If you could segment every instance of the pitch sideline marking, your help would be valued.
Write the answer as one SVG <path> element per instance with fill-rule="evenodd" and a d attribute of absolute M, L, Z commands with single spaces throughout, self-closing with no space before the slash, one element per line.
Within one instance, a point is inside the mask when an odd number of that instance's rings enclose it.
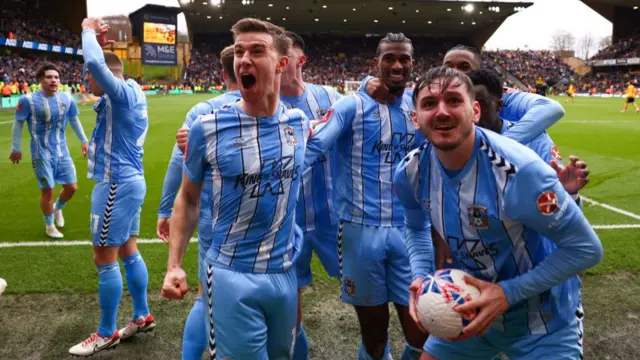
<path fill-rule="evenodd" d="M 617 213 L 633 218 L 637 220 L 640 220 L 640 215 L 621 209 L 615 207 L 610 205 L 606 204 L 581 196 L 582 199 L 587 202 L 593 205 L 596 205 Z"/>
<path fill-rule="evenodd" d="M 43 246 L 47 247 L 54 246 L 82 246 L 93 245 L 93 242 L 85 240 L 79 241 L 58 241 L 53 240 L 49 241 L 29 242 L 18 242 L 0 243 L 0 248 L 25 247 L 34 247 Z M 157 239 L 137 239 L 137 244 L 156 244 L 165 243 L 161 240 L 156 238 Z M 190 243 L 198 243 L 197 238 L 191 238 Z"/>
<path fill-rule="evenodd" d="M 53 240 L 49 241 L 29 242 L 16 242 L 0 243 L 0 248 L 30 247 L 34 247 L 71 246 L 88 246 L 94 244 L 90 241 L 83 240 L 81 241 L 58 241 Z M 592 228 L 596 230 L 606 230 L 629 229 L 640 229 L 640 224 L 617 224 L 613 225 L 592 225 Z M 159 239 L 138 239 L 137 244 L 160 244 L 164 242 Z M 197 238 L 191 238 L 190 243 L 196 243 L 198 242 Z"/>

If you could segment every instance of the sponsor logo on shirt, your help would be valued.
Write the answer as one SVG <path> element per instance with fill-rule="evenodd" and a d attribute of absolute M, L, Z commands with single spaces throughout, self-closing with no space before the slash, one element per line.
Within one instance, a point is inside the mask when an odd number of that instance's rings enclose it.
<path fill-rule="evenodd" d="M 542 215 L 549 216 L 555 213 L 558 209 L 558 200 L 557 196 L 554 192 L 550 191 L 544 191 L 537 199 L 537 206 Z"/>

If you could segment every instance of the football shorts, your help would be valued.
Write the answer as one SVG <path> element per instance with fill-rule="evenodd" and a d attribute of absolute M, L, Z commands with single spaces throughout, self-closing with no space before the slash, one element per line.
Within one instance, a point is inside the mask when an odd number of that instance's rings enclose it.
<path fill-rule="evenodd" d="M 64 157 L 55 157 L 48 159 L 33 159 L 32 162 L 33 169 L 40 189 L 50 188 L 54 188 L 55 184 L 72 184 L 77 183 L 77 179 L 75 166 L 71 157 L 66 156 Z"/>
<path fill-rule="evenodd" d="M 116 183 L 100 182 L 95 185 L 92 192 L 91 205 L 91 215 L 90 224 L 93 242 L 94 246 L 120 246 L 127 242 L 130 236 L 135 236 L 139 235 L 140 227 L 140 214 L 146 192 L 146 185 L 144 180 L 137 180 L 132 182 L 120 183 Z"/>

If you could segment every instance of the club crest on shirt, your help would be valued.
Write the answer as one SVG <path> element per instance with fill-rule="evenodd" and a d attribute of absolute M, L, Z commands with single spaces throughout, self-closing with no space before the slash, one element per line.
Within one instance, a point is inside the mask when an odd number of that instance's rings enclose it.
<path fill-rule="evenodd" d="M 372 115 L 372 119 L 377 120 L 381 120 L 381 116 L 379 110 L 377 108 L 373 111 Z"/>
<path fill-rule="evenodd" d="M 343 280 L 343 287 L 346 294 L 352 297 L 355 296 L 355 282 L 353 279 L 345 277 Z"/>
<path fill-rule="evenodd" d="M 488 220 L 487 209 L 484 205 L 472 204 L 467 207 L 468 213 L 467 212 L 468 217 L 469 225 L 475 228 L 485 229 L 488 228 Z"/>
<path fill-rule="evenodd" d="M 424 209 L 427 211 L 431 211 L 431 203 L 430 199 L 424 199 L 423 202 Z"/>
<path fill-rule="evenodd" d="M 562 161 L 562 158 L 559 152 L 558 147 L 554 145 L 551 149 L 551 154 L 554 160 L 558 161 Z"/>
<path fill-rule="evenodd" d="M 537 206 L 542 215 L 548 216 L 554 214 L 558 209 L 558 199 L 556 194 L 552 191 L 544 191 L 537 199 Z"/>
<path fill-rule="evenodd" d="M 316 111 L 317 119 L 322 119 L 328 113 L 328 109 L 322 108 L 318 108 Z"/>
<path fill-rule="evenodd" d="M 299 143 L 294 128 L 290 126 L 286 126 L 283 130 L 287 144 L 291 146 L 297 146 Z"/>
<path fill-rule="evenodd" d="M 245 143 L 245 139 L 238 137 L 240 138 L 237 138 L 235 143 L 232 147 L 236 149 L 240 149 L 244 147 Z"/>

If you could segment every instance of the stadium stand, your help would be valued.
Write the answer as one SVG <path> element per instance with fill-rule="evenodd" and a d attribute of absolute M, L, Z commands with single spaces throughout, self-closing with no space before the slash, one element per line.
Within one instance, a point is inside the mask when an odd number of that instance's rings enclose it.
<path fill-rule="evenodd" d="M 27 14 L 26 9 L 12 8 L 11 10 L 7 9 L 2 9 L 1 14 L 3 20 L 0 23 L 0 36 L 11 39 L 17 38 L 23 39 L 56 45 L 68 46 L 78 48 L 81 42 L 79 34 L 73 32 L 65 26 L 32 10 Z"/>
<path fill-rule="evenodd" d="M 604 59 L 631 58 L 640 56 L 640 30 L 638 30 L 630 37 L 619 39 L 609 46 L 601 50 L 592 58 L 593 60 Z"/>

